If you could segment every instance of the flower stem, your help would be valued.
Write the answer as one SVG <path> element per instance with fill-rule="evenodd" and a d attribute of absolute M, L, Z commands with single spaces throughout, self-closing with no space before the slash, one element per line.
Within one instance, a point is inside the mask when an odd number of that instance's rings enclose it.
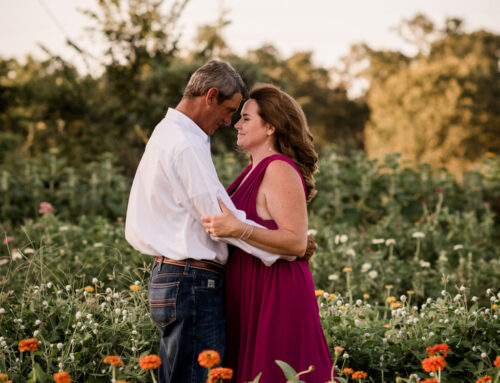
<path fill-rule="evenodd" d="M 155 377 L 152 368 L 150 371 L 152 379 L 154 383 L 157 383 L 157 381 Z"/>

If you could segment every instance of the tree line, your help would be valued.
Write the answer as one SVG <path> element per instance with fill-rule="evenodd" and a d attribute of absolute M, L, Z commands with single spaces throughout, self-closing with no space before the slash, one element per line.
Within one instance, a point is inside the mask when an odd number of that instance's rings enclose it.
<path fill-rule="evenodd" d="M 285 58 L 274 45 L 264 45 L 243 55 L 233 53 L 223 37 L 224 28 L 230 22 L 223 11 L 215 24 L 200 26 L 195 48 L 188 51 L 179 45 L 178 21 L 189 0 L 175 0 L 166 8 L 164 0 L 100 0 L 97 12 L 85 11 L 95 26 L 91 32 L 104 41 L 105 48 L 98 59 L 102 72 L 83 74 L 73 64 L 50 52 L 46 60 L 36 60 L 30 57 L 23 63 L 11 58 L 0 58 L 0 161 L 10 161 L 20 157 L 36 157 L 48 152 L 56 152 L 74 166 L 84 165 L 106 152 L 112 153 L 128 175 L 133 173 L 151 131 L 170 106 L 175 106 L 191 73 L 204 62 L 214 57 L 228 60 L 240 73 L 249 86 L 262 81 L 274 83 L 295 97 L 304 109 L 319 151 L 333 143 L 343 155 L 355 150 L 362 150 L 375 157 L 398 151 L 412 163 L 427 162 L 461 173 L 482 159 L 485 153 L 498 153 L 500 146 L 500 81 L 498 59 L 500 35 L 481 30 L 466 33 L 463 20 L 449 19 L 439 28 L 422 14 L 400 22 L 396 32 L 416 48 L 417 53 L 411 56 L 398 51 L 376 50 L 366 44 L 356 44 L 335 68 L 323 68 L 313 63 L 313 52 L 298 52 Z M 220 153 L 234 149 L 234 130 L 226 126 L 217 132 L 212 141 L 214 153 Z M 347 89 L 361 79 L 368 81 L 368 89 L 357 98 L 350 97 Z M 67 42 L 88 61 L 95 60 L 74 41 Z"/>

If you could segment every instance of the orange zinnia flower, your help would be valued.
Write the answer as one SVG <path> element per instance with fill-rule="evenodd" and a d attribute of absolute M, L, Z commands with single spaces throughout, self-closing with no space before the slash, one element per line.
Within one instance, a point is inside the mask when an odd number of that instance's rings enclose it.
<path fill-rule="evenodd" d="M 357 371 L 352 374 L 352 379 L 366 379 L 367 377 L 367 373 L 362 371 Z"/>
<path fill-rule="evenodd" d="M 355 371 L 351 368 L 345 368 L 341 370 L 341 374 L 348 375 L 355 373 L 353 372 Z"/>
<path fill-rule="evenodd" d="M 118 356 L 114 355 L 110 355 L 106 357 L 105 357 L 103 361 L 105 363 L 118 366 L 123 366 L 123 362 L 122 361 Z"/>
<path fill-rule="evenodd" d="M 439 353 L 443 355 L 445 357 L 447 356 L 447 352 L 451 351 L 451 350 L 447 344 L 436 344 L 432 346 L 426 348 L 427 353 L 429 356 L 433 356 Z"/>
<path fill-rule="evenodd" d="M 233 370 L 229 368 L 217 367 L 219 368 L 215 368 L 210 371 L 210 375 L 213 382 L 219 379 L 232 379 L 233 375 Z"/>
<path fill-rule="evenodd" d="M 38 347 L 41 343 L 35 338 L 31 338 L 29 339 L 21 340 L 18 345 L 19 350 L 20 352 L 31 351 L 37 351 Z"/>
<path fill-rule="evenodd" d="M 0 375 L 0 382 L 4 382 L 8 377 L 8 375 L 3 373 L 1 374 Z"/>
<path fill-rule="evenodd" d="M 497 356 L 494 362 L 494 364 L 495 366 L 500 368 L 500 356 Z"/>
<path fill-rule="evenodd" d="M 53 380 L 57 383 L 69 383 L 73 380 L 72 379 L 68 373 L 63 371 L 62 371 L 55 374 L 54 373 Z"/>
<path fill-rule="evenodd" d="M 419 382 L 420 383 L 438 383 L 438 382 L 437 378 L 428 378 L 426 379 Z"/>
<path fill-rule="evenodd" d="M 144 357 L 140 358 L 140 367 L 144 369 L 148 369 L 150 370 L 158 368 L 162 363 L 161 359 L 158 355 L 152 354 L 153 355 L 148 355 Z"/>
<path fill-rule="evenodd" d="M 218 352 L 214 350 L 206 350 L 202 352 L 201 352 L 198 357 L 198 361 L 201 366 L 206 368 L 210 368 L 219 363 L 220 361 L 220 356 Z"/>
<path fill-rule="evenodd" d="M 438 370 L 442 370 L 445 368 L 446 364 L 444 357 L 440 356 L 432 356 L 428 358 L 426 358 L 421 362 L 422 364 L 423 369 L 427 372 L 434 372 Z"/>
<path fill-rule="evenodd" d="M 93 286 L 87 285 L 89 286 L 85 286 L 84 289 L 85 291 L 90 292 L 94 292 L 94 290 L 95 290 Z"/>
<path fill-rule="evenodd" d="M 483 377 L 482 377 L 475 382 L 478 383 L 482 383 L 487 382 L 492 380 L 492 377 L 490 376 L 485 376 Z"/>
<path fill-rule="evenodd" d="M 130 285 L 129 288 L 129 289 L 133 291 L 137 291 L 140 290 L 140 286 L 133 284 L 134 285 Z"/>

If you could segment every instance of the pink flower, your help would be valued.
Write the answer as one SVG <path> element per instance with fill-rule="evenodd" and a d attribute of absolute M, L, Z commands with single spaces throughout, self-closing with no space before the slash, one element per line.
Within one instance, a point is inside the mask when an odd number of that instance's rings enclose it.
<path fill-rule="evenodd" d="M 3 244 L 6 245 L 14 240 L 14 238 L 9 236 L 8 236 L 3 240 Z"/>
<path fill-rule="evenodd" d="M 52 212 L 54 209 L 52 205 L 48 202 L 42 202 L 40 205 L 39 213 L 44 214 Z"/>
<path fill-rule="evenodd" d="M 437 188 L 435 191 L 436 194 L 439 194 L 444 192 L 444 188 Z"/>

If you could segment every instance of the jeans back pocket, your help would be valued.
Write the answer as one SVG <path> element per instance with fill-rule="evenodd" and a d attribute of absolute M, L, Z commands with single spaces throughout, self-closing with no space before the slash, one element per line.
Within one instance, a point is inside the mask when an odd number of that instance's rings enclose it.
<path fill-rule="evenodd" d="M 148 298 L 152 320 L 160 327 L 165 327 L 176 320 L 176 309 L 179 286 L 180 282 L 175 280 L 174 282 L 160 283 L 150 283 L 148 294 Z"/>

